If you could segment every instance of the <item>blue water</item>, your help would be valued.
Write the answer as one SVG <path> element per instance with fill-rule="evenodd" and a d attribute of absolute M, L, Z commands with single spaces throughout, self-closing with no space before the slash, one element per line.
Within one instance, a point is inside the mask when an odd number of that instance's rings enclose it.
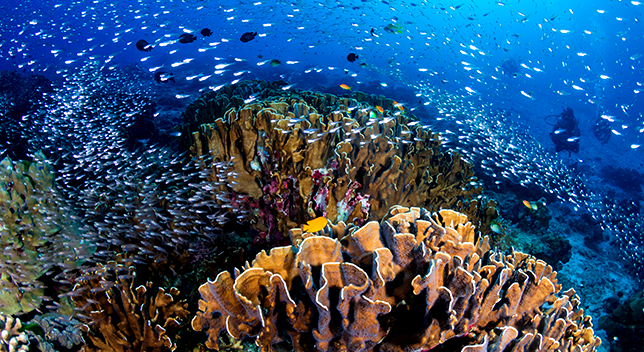
<path fill-rule="evenodd" d="M 142 2 L 100 2 L 89 6 L 84 2 L 34 2 L 25 2 L 18 8 L 11 2 L 2 3 L 3 13 L 12 14 L 3 19 L 0 68 L 36 72 L 55 79 L 63 78 L 90 61 L 95 61 L 104 70 L 115 70 L 134 63 L 152 75 L 159 70 L 172 73 L 178 83 L 173 87 L 189 100 L 197 96 L 198 92 L 240 79 L 283 79 L 301 89 L 315 89 L 342 94 L 339 84 L 346 84 L 357 90 L 380 93 L 414 104 L 423 100 L 414 98 L 413 86 L 421 82 L 431 84 L 455 94 L 480 98 L 510 112 L 515 112 L 517 121 L 539 129 L 547 128 L 542 117 L 551 113 L 559 113 L 563 105 L 572 107 L 580 119 L 582 160 L 598 153 L 589 125 L 596 116 L 604 115 L 614 131 L 609 148 L 621 156 L 618 165 L 642 170 L 640 164 L 644 105 L 641 100 L 642 80 L 642 5 L 635 1 L 579 3 L 491 2 L 428 3 L 418 2 L 269 2 L 253 1 L 228 4 L 192 1 Z M 198 40 L 186 45 L 176 41 L 181 33 L 197 33 Z M 503 73 L 502 64 L 513 59 L 518 68 L 514 77 Z M 134 45 L 141 38 L 155 47 L 151 52 L 139 52 Z M 246 43 L 239 41 L 241 34 L 258 31 L 258 38 Z M 383 29 L 390 24 L 400 25 L 401 33 L 389 33 Z M 198 33 L 203 27 L 213 30 L 212 37 L 203 37 Z M 534 132 L 544 146 L 549 143 L 545 135 Z M 352 63 L 345 58 L 353 52 L 360 58 Z M 282 61 L 279 67 L 271 67 L 268 63 L 274 59 Z"/>
<path fill-rule="evenodd" d="M 349 93 L 339 85 L 373 94 L 381 94 L 403 103 L 426 123 L 448 132 L 465 133 L 458 125 L 468 119 L 439 112 L 426 89 L 460 99 L 463 114 L 487 111 L 494 121 L 503 121 L 489 136 L 503 145 L 513 138 L 538 149 L 513 153 L 517 159 L 508 163 L 519 165 L 526 160 L 540 160 L 537 165 L 524 166 L 527 171 L 506 177 L 516 183 L 534 184 L 546 188 L 538 169 L 561 181 L 556 193 L 559 200 L 575 211 L 596 209 L 594 216 L 601 220 L 600 202 L 612 196 L 600 171 L 609 166 L 644 173 L 644 25 L 644 4 L 637 1 L 460 1 L 456 2 L 406 1 L 121 1 L 24 1 L 4 0 L 0 5 L 3 16 L 0 26 L 0 70 L 14 70 L 19 73 L 45 75 L 59 88 L 72 80 L 78 83 L 78 89 L 91 87 L 93 74 L 120 75 L 124 72 L 137 72 L 136 77 L 119 83 L 150 96 L 164 114 L 159 124 L 171 132 L 172 122 L 179 123 L 181 111 L 204 91 L 220 89 L 223 85 L 247 79 L 282 80 L 296 88 L 340 94 Z M 553 128 L 544 120 L 547 115 L 560 114 L 565 106 L 574 109 L 581 133 L 579 153 L 556 152 L 548 134 Z M 607 236 L 618 237 L 632 259 L 641 264 L 640 239 L 606 226 Z M 571 170 L 592 170 L 582 182 L 590 183 L 597 198 L 583 204 L 570 184 L 578 184 Z M 604 146 L 593 136 L 592 121 L 598 117 L 609 122 L 611 139 Z M 637 226 L 643 226 L 641 189 L 625 192 L 638 211 L 631 217 Z M 478 163 L 483 156 L 453 141 L 451 145 Z M 158 83 L 153 80 L 157 72 L 172 74 L 176 82 Z M 149 52 L 138 51 L 134 44 L 143 38 L 154 48 Z M 177 42 L 182 33 L 196 34 L 198 40 L 185 44 Z M 257 32 L 257 36 L 246 44 L 239 39 L 246 32 Z M 206 38 L 199 33 L 204 28 L 212 29 L 213 35 Z M 359 56 L 355 63 L 346 60 L 350 52 Z M 477 171 L 491 174 L 492 170 L 481 166 Z M 397 32 L 384 30 L 389 25 L 395 25 Z M 279 60 L 280 65 L 271 65 L 271 60 Z M 557 171 L 545 172 L 549 165 Z M 633 279 L 638 268 L 629 273 Z M 485 133 L 486 126 L 475 133 Z"/>

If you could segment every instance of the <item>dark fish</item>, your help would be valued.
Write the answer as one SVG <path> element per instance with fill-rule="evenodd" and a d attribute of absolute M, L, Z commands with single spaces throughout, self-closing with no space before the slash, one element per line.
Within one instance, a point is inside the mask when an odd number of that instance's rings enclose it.
<path fill-rule="evenodd" d="M 280 65 L 282 61 L 275 59 L 271 61 L 270 64 L 272 67 L 276 67 Z"/>
<path fill-rule="evenodd" d="M 180 36 L 179 42 L 184 44 L 193 42 L 194 41 L 197 39 L 197 36 L 191 34 L 185 33 Z"/>
<path fill-rule="evenodd" d="M 392 34 L 399 34 L 403 33 L 403 27 L 400 25 L 391 23 L 384 27 L 385 32 Z"/>
<path fill-rule="evenodd" d="M 374 28 L 371 28 L 370 32 L 371 36 L 376 36 L 377 38 L 377 36 L 374 32 Z"/>
<path fill-rule="evenodd" d="M 351 53 L 347 56 L 347 60 L 350 62 L 355 62 L 359 57 L 355 53 Z"/>
<path fill-rule="evenodd" d="M 211 36 L 213 33 L 209 28 L 205 28 L 203 29 L 202 29 L 200 33 L 201 33 L 202 36 L 207 37 Z"/>
<path fill-rule="evenodd" d="M 254 39 L 257 34 L 257 32 L 246 32 L 241 36 L 240 40 L 245 43 L 246 42 L 248 42 Z"/>
<path fill-rule="evenodd" d="M 602 146 L 606 144 L 609 140 L 611 136 L 612 130 L 608 121 L 598 116 L 593 123 L 593 132 L 596 138 L 601 142 Z"/>
<path fill-rule="evenodd" d="M 360 63 L 359 66 L 363 68 L 366 68 L 367 66 L 367 64 L 363 62 L 364 63 Z"/>
<path fill-rule="evenodd" d="M 154 78 L 157 83 L 166 83 L 170 81 L 175 82 L 175 80 L 172 74 L 166 72 L 160 71 L 156 73 L 155 72 Z"/>
<path fill-rule="evenodd" d="M 138 50 L 142 51 L 147 52 L 151 51 L 153 47 L 146 41 L 146 40 L 142 39 L 138 41 L 137 40 L 136 46 Z"/>

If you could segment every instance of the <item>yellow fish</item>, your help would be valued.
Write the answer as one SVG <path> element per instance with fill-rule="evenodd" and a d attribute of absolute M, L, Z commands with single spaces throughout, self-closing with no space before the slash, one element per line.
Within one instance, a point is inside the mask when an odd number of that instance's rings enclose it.
<path fill-rule="evenodd" d="M 376 110 L 382 114 L 384 113 L 384 109 L 380 106 L 376 106 Z"/>
<path fill-rule="evenodd" d="M 324 217 L 319 217 L 308 221 L 306 224 L 302 225 L 302 229 L 304 232 L 311 233 L 315 233 L 322 230 L 327 226 L 328 222 L 328 220 Z"/>
<path fill-rule="evenodd" d="M 522 202 L 524 205 L 532 210 L 537 210 L 538 207 L 536 203 L 534 202 L 530 202 L 526 200 L 523 200 Z"/>
<path fill-rule="evenodd" d="M 399 103 L 396 101 L 394 101 L 392 105 L 401 111 L 405 111 L 404 110 L 403 104 Z"/>
<path fill-rule="evenodd" d="M 501 226 L 497 223 L 493 223 L 490 225 L 490 229 L 494 232 L 498 234 L 504 233 L 503 232 L 503 230 Z"/>
<path fill-rule="evenodd" d="M 351 86 L 350 88 L 349 86 L 345 84 L 342 84 L 339 86 L 343 89 L 347 90 L 351 90 Z"/>

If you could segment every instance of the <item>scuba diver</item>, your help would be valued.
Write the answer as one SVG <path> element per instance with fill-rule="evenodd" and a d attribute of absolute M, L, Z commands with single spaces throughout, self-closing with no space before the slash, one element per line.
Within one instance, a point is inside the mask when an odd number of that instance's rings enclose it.
<path fill-rule="evenodd" d="M 515 59 L 511 58 L 506 60 L 500 65 L 502 70 L 502 71 L 506 76 L 514 78 L 518 77 L 521 66 Z"/>
<path fill-rule="evenodd" d="M 609 140 L 611 136 L 612 130 L 608 121 L 604 119 L 599 115 L 593 122 L 592 129 L 593 127 L 593 132 L 598 141 L 600 141 L 602 146 L 606 144 Z"/>
<path fill-rule="evenodd" d="M 545 117 L 545 122 L 553 127 L 553 131 L 549 134 L 551 139 L 555 145 L 556 152 L 567 150 L 570 156 L 571 152 L 578 153 L 579 151 L 580 130 L 578 126 L 578 121 L 575 117 L 573 111 L 570 107 L 566 107 L 560 115 L 550 115 Z M 551 117 L 556 117 L 554 124 L 549 123 L 547 119 Z"/>

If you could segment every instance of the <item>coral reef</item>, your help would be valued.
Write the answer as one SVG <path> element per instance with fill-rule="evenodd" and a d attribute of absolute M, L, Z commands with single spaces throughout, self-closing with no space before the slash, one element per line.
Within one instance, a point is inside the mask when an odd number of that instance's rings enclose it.
<path fill-rule="evenodd" d="M 526 241 L 527 238 L 523 236 L 521 237 L 524 243 L 518 246 L 519 249 L 528 253 L 551 264 L 556 270 L 560 270 L 563 264 L 567 263 L 570 259 L 572 255 L 572 246 L 569 241 L 564 235 L 557 232 L 547 231 L 536 238 L 533 237 Z"/>
<path fill-rule="evenodd" d="M 0 313 L 0 352 L 24 352 L 29 351 L 29 342 L 27 334 L 20 331 L 22 325 L 20 319 L 15 319 L 10 316 L 7 316 Z"/>
<path fill-rule="evenodd" d="M 39 350 L 43 352 L 50 351 L 69 350 L 78 349 L 83 343 L 82 335 L 80 329 L 80 322 L 68 316 L 52 313 L 47 313 L 43 315 L 37 315 L 30 321 L 25 324 L 25 331 L 31 339 L 36 341 Z"/>
<path fill-rule="evenodd" d="M 601 224 L 596 220 L 588 213 L 582 213 L 577 221 L 571 221 L 570 223 L 574 230 L 584 235 L 584 244 L 589 248 L 597 252 L 601 243 L 607 239 L 607 236 L 605 236 L 601 228 Z"/>
<path fill-rule="evenodd" d="M 552 216 L 551 212 L 546 205 L 547 205 L 545 198 L 541 198 L 537 201 L 532 201 L 527 203 L 531 206 L 530 207 L 524 206 L 518 216 L 518 223 L 521 228 L 525 230 L 538 231 L 544 231 L 548 229 L 550 220 Z"/>
<path fill-rule="evenodd" d="M 136 141 L 137 136 L 131 131 L 141 118 L 152 112 L 148 101 L 138 96 L 125 97 L 120 93 L 105 89 L 105 95 L 96 94 L 80 99 L 67 110 L 57 107 L 38 127 L 51 132 L 52 144 L 59 146 L 68 153 L 62 154 L 49 148 L 48 152 L 57 156 L 57 179 L 70 204 L 68 213 L 76 215 L 81 221 L 79 228 L 86 242 L 94 245 L 96 249 L 85 266 L 112 261 L 117 253 L 128 253 L 128 263 L 144 263 L 149 265 L 139 268 L 139 274 L 144 269 L 153 274 L 159 275 L 185 265 L 190 259 L 190 247 L 221 232 L 221 224 L 227 221 L 224 212 L 214 198 L 216 193 L 211 183 L 218 178 L 195 166 L 196 162 L 169 145 L 156 145 L 149 141 L 145 143 Z M 60 135 L 57 131 L 71 131 L 78 142 L 68 143 L 69 138 Z M 55 279 L 72 282 L 64 273 Z M 217 164 L 212 164 L 213 169 L 219 170 Z M 164 287 L 176 284 L 165 282 Z M 78 123 L 85 127 L 78 131 Z"/>
<path fill-rule="evenodd" d="M 18 162 L 5 158 L 0 163 L 0 231 L 0 269 L 0 312 L 11 315 L 21 312 L 28 312 L 38 307 L 42 300 L 44 284 L 36 280 L 55 266 L 73 266 L 83 251 L 80 240 L 73 231 L 68 231 L 72 226 L 59 207 L 58 198 L 54 185 L 54 178 L 52 167 L 41 153 L 36 153 L 32 162 Z"/>
<path fill-rule="evenodd" d="M 615 245 L 617 253 L 624 260 L 624 265 L 631 272 L 635 274 L 641 283 L 644 278 L 644 255 L 642 251 L 644 244 L 644 213 L 641 213 L 639 204 L 627 199 L 619 199 L 603 197 L 595 203 L 596 207 L 589 209 L 592 219 L 597 222 L 605 234 L 610 234 L 611 237 L 615 239 Z"/>
<path fill-rule="evenodd" d="M 86 275 L 80 279 L 71 295 L 79 312 L 78 316 L 84 324 L 82 329 L 85 342 L 84 351 L 113 351 L 117 352 L 136 351 L 174 351 L 176 344 L 175 335 L 183 319 L 188 316 L 187 303 L 175 300 L 179 293 L 176 288 L 165 289 L 161 288 L 153 288 L 151 283 L 134 287 L 136 275 L 133 268 L 112 262 L 100 266 L 93 272 L 94 276 Z"/>
<path fill-rule="evenodd" d="M 209 331 L 208 346 L 240 350 L 253 339 L 266 351 L 281 341 L 299 350 L 335 350 L 485 349 L 542 345 L 547 348 L 590 350 L 600 342 L 593 337 L 590 320 L 584 317 L 573 291 L 558 294 L 556 274 L 547 264 L 519 252 L 500 253 L 490 249 L 489 240 L 474 229 L 484 233 L 496 216 L 496 205 L 480 197 L 480 184 L 460 154 L 444 151 L 442 139 L 423 125 L 407 109 L 386 98 L 355 92 L 347 97 L 285 89 L 283 83 L 243 82 L 204 94 L 184 115 L 186 123 L 179 129 L 184 146 L 194 157 L 191 161 L 168 145 L 154 145 L 160 134 L 149 122 L 155 107 L 138 94 L 115 94 L 109 90 L 77 91 L 67 87 L 48 100 L 62 99 L 27 117 L 32 151 L 41 148 L 56 164 L 56 184 L 50 164 L 40 155 L 32 162 L 3 161 L 2 200 L 6 205 L 2 233 L 2 269 L 11 268 L 3 282 L 8 303 L 17 314 L 37 307 L 40 311 L 65 310 L 57 301 L 47 305 L 28 297 L 45 293 L 74 300 L 82 333 L 55 319 L 34 319 L 45 335 L 32 335 L 32 346 L 77 349 L 79 333 L 84 338 L 82 350 L 139 351 L 189 350 L 192 335 L 203 333 L 181 328 L 189 313 L 185 299 L 196 304 L 194 282 L 204 283 L 207 274 L 218 278 L 201 286 L 200 311 L 192 322 L 193 329 Z M 261 253 L 242 272 L 224 273 L 254 253 L 247 236 L 255 229 L 268 244 L 287 242 L 289 230 L 293 245 Z M 302 224 L 323 217 L 333 222 L 315 234 L 296 229 Z M 228 220 L 239 215 L 253 224 L 232 229 Z M 82 233 L 83 240 L 68 241 L 75 232 Z M 427 208 L 392 208 L 393 203 Z M 59 190 L 70 205 L 61 207 Z M 223 240 L 231 234 L 245 241 Z M 32 166 L 43 174 L 29 175 Z M 232 339 L 220 337 L 224 329 Z M 454 208 L 465 215 L 441 209 Z M 85 254 L 69 249 L 88 249 Z"/>
<path fill-rule="evenodd" d="M 296 351 L 373 351 L 400 351 L 423 350 L 439 347 L 450 350 L 477 351 L 495 350 L 520 351 L 537 346 L 542 350 L 593 351 L 601 342 L 593 333 L 591 318 L 584 315 L 574 291 L 561 292 L 554 271 L 544 262 L 519 252 L 500 253 L 490 248 L 489 238 L 478 235 L 466 215 L 449 210 L 442 210 L 432 215 L 425 209 L 394 206 L 380 222 L 371 221 L 360 227 L 341 222 L 331 227 L 332 238 L 292 229 L 293 246 L 272 248 L 270 253 L 262 252 L 242 272 L 236 271 L 234 280 L 229 272 L 223 272 L 200 287 L 199 311 L 192 321 L 192 328 L 208 333 L 207 347 L 217 349 L 221 332 L 225 331 L 235 339 L 254 338 L 262 351 L 271 351 L 273 345 L 288 338 Z"/>
<path fill-rule="evenodd" d="M 496 247 L 502 250 L 514 249 L 534 256 L 550 264 L 557 271 L 561 270 L 564 264 L 568 262 L 572 255 L 572 246 L 568 238 L 568 233 L 571 229 L 560 224 L 573 225 L 578 223 L 577 218 L 578 214 L 571 212 L 569 208 L 563 207 L 558 203 L 546 204 L 546 198 L 543 197 L 535 201 L 531 200 L 521 200 L 514 192 L 504 189 L 503 193 L 486 190 L 487 195 L 499 202 L 500 215 L 496 220 L 496 231 L 500 232 L 499 241 L 495 242 Z M 559 214 L 557 217 L 552 214 Z"/>
<path fill-rule="evenodd" d="M 351 98 L 301 91 L 275 89 L 276 83 L 251 81 L 238 88 L 226 86 L 221 93 L 209 92 L 187 109 L 182 130 L 191 136 L 190 149 L 194 156 L 210 155 L 215 162 L 232 162 L 233 171 L 228 174 L 228 182 L 216 184 L 223 193 L 230 194 L 234 212 L 247 218 L 260 233 L 260 238 L 284 243 L 283 233 L 315 217 L 324 216 L 336 222 L 343 221 L 360 225 L 371 219 L 383 217 L 392 204 L 420 205 L 431 210 L 451 208 L 464 212 L 484 230 L 496 216 L 495 204 L 479 197 L 481 190 L 469 164 L 462 161 L 459 154 L 441 152 L 441 138 L 392 101 L 355 92 Z M 360 101 L 382 103 L 384 107 L 365 104 Z M 244 104 L 243 93 L 253 96 Z"/>
<path fill-rule="evenodd" d="M 615 201 L 615 197 L 607 192 L 606 182 L 583 176 L 585 167 L 570 167 L 553 153 L 548 153 L 532 134 L 522 126 L 517 126 L 514 114 L 488 103 L 475 107 L 469 104 L 464 104 L 461 96 L 449 93 L 430 84 L 423 83 L 416 86 L 418 92 L 432 102 L 438 122 L 434 125 L 437 131 L 453 131 L 453 138 L 447 138 L 447 145 L 467 156 L 467 161 L 475 166 L 476 175 L 489 190 L 496 187 L 505 191 L 511 190 L 515 193 L 535 199 L 544 195 L 550 204 L 557 199 L 570 204 L 579 211 L 589 213 L 600 225 L 606 234 L 616 237 L 619 247 L 616 254 L 630 270 L 635 273 L 640 281 L 644 278 L 644 257 L 641 250 L 644 245 L 644 216 L 640 214 L 629 214 L 630 207 Z M 639 202 L 641 198 L 641 177 L 633 182 L 638 186 L 627 196 Z M 622 182 L 635 174 L 627 175 L 620 172 L 613 176 L 616 183 L 631 188 Z M 590 164 L 586 162 L 574 164 Z"/>
<path fill-rule="evenodd" d="M 634 193 L 641 193 L 642 191 L 641 185 L 644 184 L 644 175 L 640 174 L 637 170 L 631 169 L 626 169 L 619 167 L 614 167 L 609 165 L 602 168 L 603 178 L 609 183 L 627 192 Z"/>
<path fill-rule="evenodd" d="M 644 291 L 641 290 L 626 299 L 623 303 L 618 305 L 609 315 L 605 315 L 599 318 L 598 323 L 599 328 L 605 330 L 611 339 L 611 351 L 618 352 L 632 352 L 641 351 L 641 347 L 644 346 Z"/>

